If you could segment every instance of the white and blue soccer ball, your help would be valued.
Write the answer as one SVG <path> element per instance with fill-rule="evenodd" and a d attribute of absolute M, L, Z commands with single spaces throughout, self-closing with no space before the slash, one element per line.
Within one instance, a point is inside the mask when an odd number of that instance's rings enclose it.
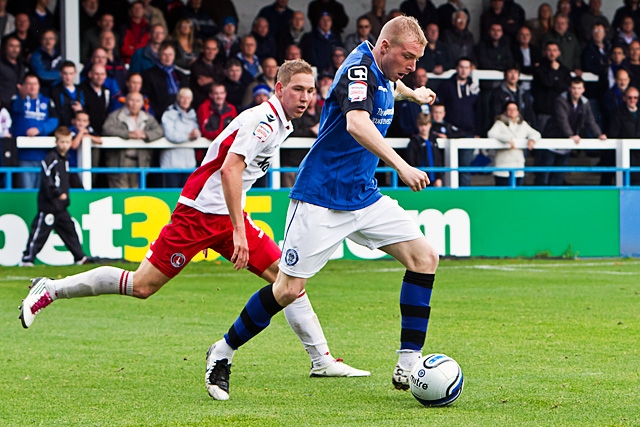
<path fill-rule="evenodd" d="M 426 406 L 445 406 L 450 404 L 456 400 L 462 392 L 464 381 L 462 370 L 455 360 L 443 354 L 430 354 L 419 359 L 414 366 L 410 375 L 410 389 L 414 397 L 422 404 Z"/>

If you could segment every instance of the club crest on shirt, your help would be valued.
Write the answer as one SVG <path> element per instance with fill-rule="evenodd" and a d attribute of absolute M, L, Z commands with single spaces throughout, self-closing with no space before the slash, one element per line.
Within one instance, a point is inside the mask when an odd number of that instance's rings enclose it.
<path fill-rule="evenodd" d="M 264 122 L 260 122 L 253 132 L 254 137 L 260 141 L 260 142 L 264 143 L 273 132 L 273 129 L 268 123 Z"/>
<path fill-rule="evenodd" d="M 348 87 L 348 97 L 349 101 L 354 102 L 358 102 L 363 101 L 367 99 L 367 83 L 362 81 L 358 81 L 356 82 L 351 82 Z"/>
<path fill-rule="evenodd" d="M 53 225 L 55 221 L 55 217 L 52 213 L 48 213 L 45 217 L 44 219 L 44 223 L 48 226 L 52 226 Z"/>
<path fill-rule="evenodd" d="M 367 81 L 368 71 L 367 67 L 363 66 L 355 66 L 348 69 L 348 76 L 349 80 L 356 81 Z"/>
<path fill-rule="evenodd" d="M 299 261 L 299 257 L 297 251 L 293 249 L 288 249 L 285 254 L 285 261 L 286 265 L 290 266 L 294 266 Z"/>
<path fill-rule="evenodd" d="M 171 257 L 170 261 L 172 266 L 176 268 L 180 268 L 181 267 L 185 264 L 186 260 L 185 256 L 181 253 L 174 253 Z"/>

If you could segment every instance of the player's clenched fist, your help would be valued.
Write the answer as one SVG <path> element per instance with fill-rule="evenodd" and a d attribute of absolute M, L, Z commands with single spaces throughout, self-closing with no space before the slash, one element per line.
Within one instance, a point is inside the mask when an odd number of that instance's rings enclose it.
<path fill-rule="evenodd" d="M 407 168 L 397 172 L 400 178 L 406 185 L 410 187 L 412 191 L 420 191 L 425 188 L 431 183 L 426 172 L 420 170 L 413 167 L 407 167 Z"/>
<path fill-rule="evenodd" d="M 436 99 L 436 95 L 434 91 L 423 86 L 414 90 L 414 95 L 417 101 L 422 104 L 433 104 Z"/>

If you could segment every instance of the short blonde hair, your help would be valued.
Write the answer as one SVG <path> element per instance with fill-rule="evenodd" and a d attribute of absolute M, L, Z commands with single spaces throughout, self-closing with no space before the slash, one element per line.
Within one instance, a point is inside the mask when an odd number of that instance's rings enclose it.
<path fill-rule="evenodd" d="M 427 40 L 423 31 L 419 23 L 416 18 L 409 16 L 403 15 L 392 19 L 389 21 L 382 27 L 378 40 L 387 39 L 392 44 L 402 44 L 407 41 L 415 41 L 423 46 L 427 46 Z"/>
<path fill-rule="evenodd" d="M 416 125 L 418 126 L 431 124 L 431 116 L 422 112 L 417 115 L 416 120 Z"/>
<path fill-rule="evenodd" d="M 184 87 L 178 90 L 177 97 L 182 96 L 187 96 L 192 99 L 193 99 L 193 93 L 190 88 Z"/>
<path fill-rule="evenodd" d="M 302 73 L 303 74 L 308 74 L 313 76 L 313 70 L 310 64 L 305 61 L 301 59 L 297 59 L 293 60 L 285 61 L 279 68 L 276 81 L 282 83 L 284 87 L 290 82 L 293 75 Z"/>

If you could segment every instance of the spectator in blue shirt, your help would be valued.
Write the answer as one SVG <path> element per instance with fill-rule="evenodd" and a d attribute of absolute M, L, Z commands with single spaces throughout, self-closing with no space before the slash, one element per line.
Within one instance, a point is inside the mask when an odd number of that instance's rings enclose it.
<path fill-rule="evenodd" d="M 242 37 L 240 44 L 240 50 L 235 57 L 241 62 L 243 69 L 243 75 L 241 80 L 244 84 L 248 84 L 260 74 L 263 72 L 258 58 L 256 54 L 257 44 L 254 36 L 250 35 L 246 35 Z"/>
<path fill-rule="evenodd" d="M 144 47 L 136 50 L 133 55 L 130 63 L 129 72 L 141 73 L 148 69 L 150 69 L 158 63 L 158 50 L 160 46 L 166 39 L 166 31 L 162 25 L 158 24 L 153 26 L 152 25 L 148 44 Z"/>
<path fill-rule="evenodd" d="M 47 97 L 40 94 L 40 84 L 37 76 L 33 74 L 28 74 L 19 88 L 19 94 L 14 97 L 11 107 L 11 113 L 13 121 L 11 134 L 16 137 L 21 136 L 47 136 L 53 133 L 58 125 L 58 119 L 55 113 L 55 103 Z M 19 149 L 18 154 L 18 164 L 23 167 L 38 167 L 48 152 L 48 149 Z M 20 174 L 18 181 L 18 188 L 39 188 L 39 172 L 28 172 Z"/>
<path fill-rule="evenodd" d="M 60 71 L 62 63 L 62 58 L 56 48 L 58 38 L 55 30 L 47 30 L 42 34 L 41 41 L 41 45 L 31 54 L 30 65 L 31 71 L 38 77 L 42 85 L 41 89 L 44 95 L 50 96 L 51 88 L 61 82 Z"/>

